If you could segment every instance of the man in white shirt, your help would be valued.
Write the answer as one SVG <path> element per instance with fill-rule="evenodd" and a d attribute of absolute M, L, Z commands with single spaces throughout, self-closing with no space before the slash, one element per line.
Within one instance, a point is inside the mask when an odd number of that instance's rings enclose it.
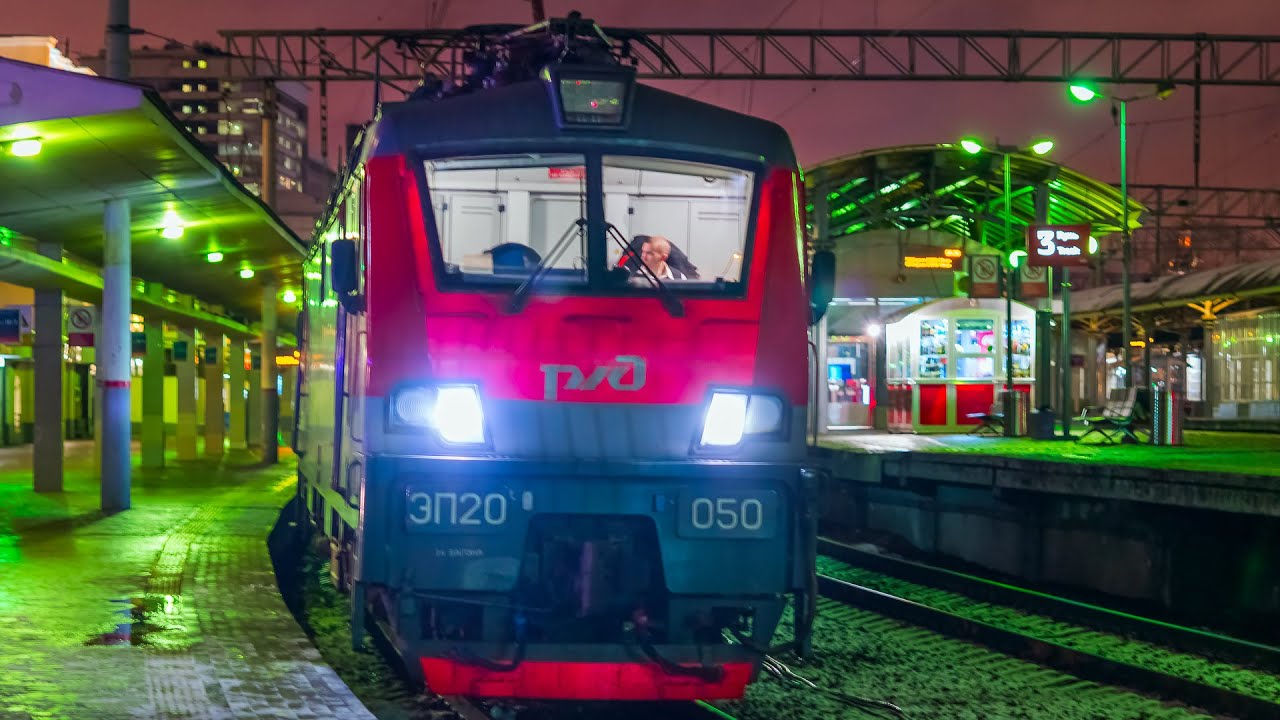
<path fill-rule="evenodd" d="M 685 275 L 673 269 L 666 263 L 671 251 L 671 244 L 667 238 L 660 236 L 650 236 L 643 244 L 641 250 L 641 260 L 659 280 L 681 280 L 686 279 Z"/>

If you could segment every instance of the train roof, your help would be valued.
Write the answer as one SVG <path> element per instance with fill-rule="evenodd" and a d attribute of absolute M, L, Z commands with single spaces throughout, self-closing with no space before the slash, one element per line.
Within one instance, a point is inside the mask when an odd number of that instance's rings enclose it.
<path fill-rule="evenodd" d="M 375 127 L 371 129 L 370 155 L 392 154 L 406 148 L 433 155 L 511 151 L 514 147 L 538 145 L 551 149 L 573 150 L 603 144 L 633 148 L 734 156 L 743 161 L 760 162 L 772 167 L 796 167 L 796 159 L 789 137 L 778 124 L 638 83 L 635 87 L 628 129 L 560 128 L 547 85 L 535 80 L 439 100 L 412 100 L 384 104 Z"/>

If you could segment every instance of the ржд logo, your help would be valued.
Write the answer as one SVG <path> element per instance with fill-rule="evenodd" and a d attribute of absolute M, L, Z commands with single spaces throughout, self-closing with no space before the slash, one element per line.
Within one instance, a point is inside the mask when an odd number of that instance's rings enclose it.
<path fill-rule="evenodd" d="M 626 355 L 618 355 L 612 363 L 596 366 L 588 376 L 577 365 L 559 364 L 543 364 L 539 367 L 544 376 L 544 399 L 553 401 L 558 399 L 559 389 L 592 391 L 599 387 L 602 382 L 607 382 L 612 389 L 620 391 L 636 391 L 644 386 L 646 378 L 646 365 L 644 359 L 638 356 Z M 630 380 L 625 378 L 630 371 Z"/>

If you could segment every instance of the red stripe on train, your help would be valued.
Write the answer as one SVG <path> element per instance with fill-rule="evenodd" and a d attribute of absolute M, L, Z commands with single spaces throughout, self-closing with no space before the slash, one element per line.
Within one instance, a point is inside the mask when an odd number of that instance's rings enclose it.
<path fill-rule="evenodd" d="M 421 661 L 428 689 L 435 694 L 495 698 L 635 701 L 642 700 L 689 701 L 693 700 L 734 699 L 742 697 L 753 670 L 750 663 L 725 663 L 723 678 L 717 682 L 708 682 L 695 677 L 668 674 L 656 665 L 648 663 L 525 661 L 512 671 L 496 671 L 441 658 L 426 658 Z"/>

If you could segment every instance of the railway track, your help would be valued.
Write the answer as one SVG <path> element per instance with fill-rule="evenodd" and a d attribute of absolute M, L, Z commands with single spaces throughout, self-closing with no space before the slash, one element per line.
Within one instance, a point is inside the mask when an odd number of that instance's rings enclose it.
<path fill-rule="evenodd" d="M 1139 617 L 916 563 L 893 559 L 824 539 L 819 543 L 819 584 L 824 596 L 938 632 L 982 643 L 1000 651 L 1103 683 L 1122 685 L 1239 718 L 1280 718 L 1280 649 Z"/>

